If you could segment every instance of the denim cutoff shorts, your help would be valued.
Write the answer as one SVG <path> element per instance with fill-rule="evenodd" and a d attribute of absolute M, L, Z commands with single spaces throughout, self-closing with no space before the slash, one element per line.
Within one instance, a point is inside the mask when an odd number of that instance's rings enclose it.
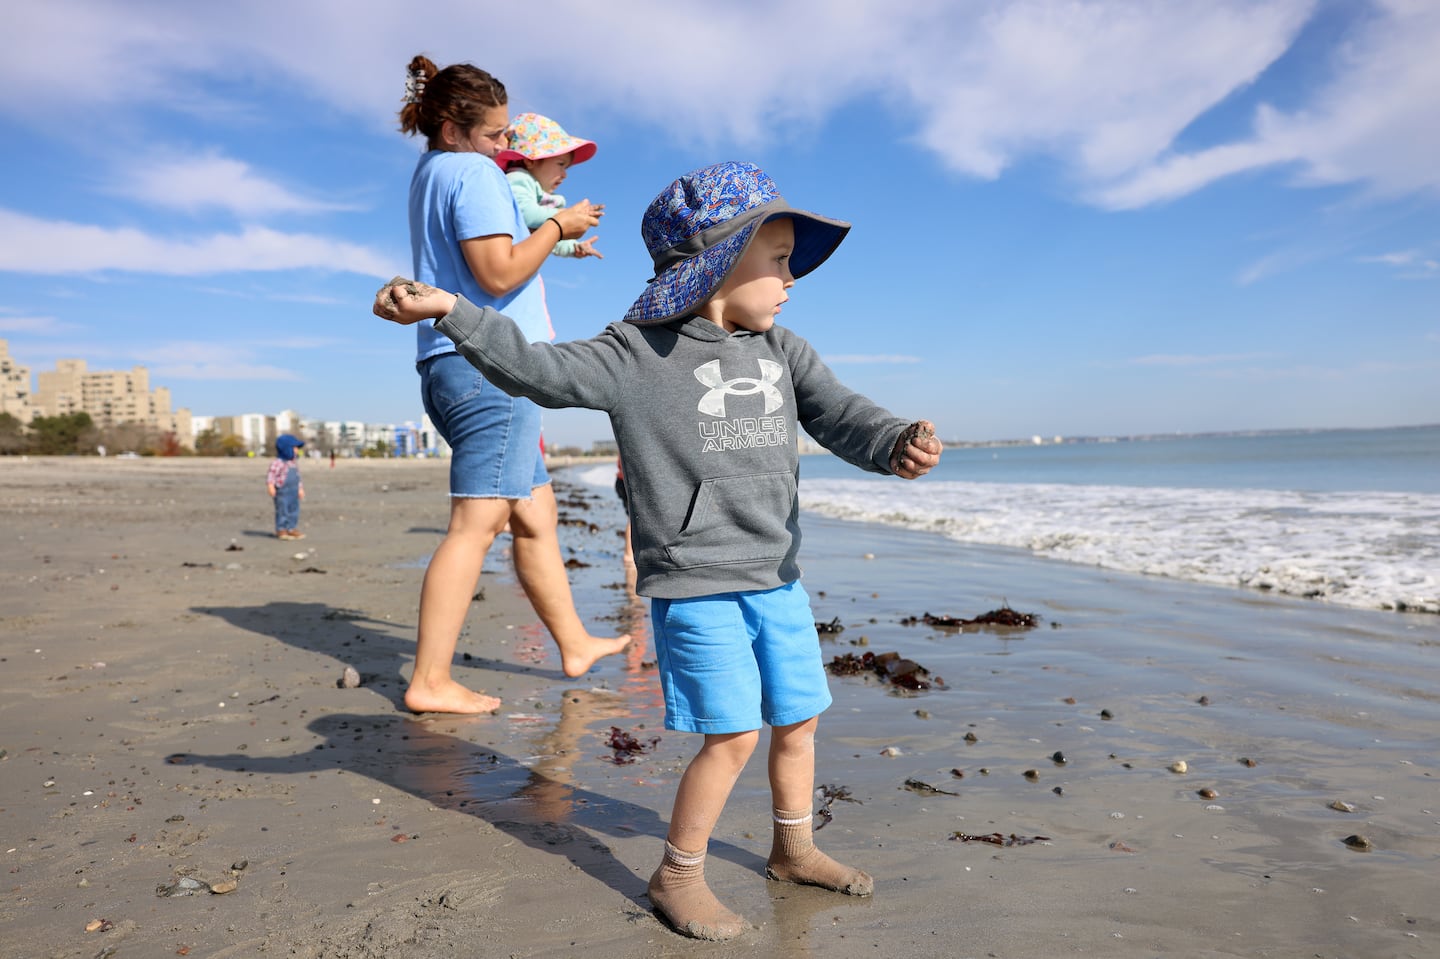
<path fill-rule="evenodd" d="M 529 399 L 511 397 L 492 383 L 458 353 L 449 353 L 431 357 L 417 364 L 424 408 L 436 430 L 451 447 L 450 496 L 455 497 L 529 499 L 534 488 L 550 483 L 540 446 L 542 408 Z"/>
<path fill-rule="evenodd" d="M 762 725 L 785 726 L 811 719 L 826 709 L 832 701 L 807 593 L 798 581 L 770 590 L 725 593 L 684 599 L 651 599 L 651 613 L 658 667 L 666 704 L 665 727 L 673 730 L 706 733 L 733 733 L 759 729 Z"/>

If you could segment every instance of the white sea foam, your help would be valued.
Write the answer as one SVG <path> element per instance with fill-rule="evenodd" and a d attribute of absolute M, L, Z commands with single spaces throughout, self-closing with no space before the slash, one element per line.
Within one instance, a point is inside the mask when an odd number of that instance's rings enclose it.
<path fill-rule="evenodd" d="M 588 485 L 600 487 L 613 487 L 617 472 L 616 466 L 612 463 L 587 467 L 576 473 L 575 479 Z"/>
<path fill-rule="evenodd" d="M 801 489 L 802 507 L 833 517 L 936 532 L 959 541 L 1024 549 L 1050 558 L 1130 572 L 1201 582 L 1262 589 L 1362 608 L 1440 612 L 1440 495 L 1409 493 L 1323 493 L 1046 484 L 995 484 L 945 481 L 911 484 L 865 478 L 806 480 Z"/>
<path fill-rule="evenodd" d="M 1325 492 L 933 481 L 910 483 L 864 476 L 853 479 L 808 478 L 801 483 L 801 507 L 832 517 L 939 533 L 958 541 L 1022 549 L 1049 558 L 1117 570 L 1197 582 L 1262 589 L 1360 608 L 1440 612 L 1440 495 L 1416 493 Z M 596 486 L 611 486 L 615 470 L 609 465 L 587 469 L 576 478 Z"/>

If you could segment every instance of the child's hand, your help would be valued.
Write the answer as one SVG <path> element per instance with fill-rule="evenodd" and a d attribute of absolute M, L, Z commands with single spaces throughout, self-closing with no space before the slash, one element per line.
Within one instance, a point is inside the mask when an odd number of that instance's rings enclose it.
<path fill-rule="evenodd" d="M 403 325 L 411 325 L 423 320 L 443 317 L 455 308 L 456 296 L 429 285 L 397 276 L 377 291 L 372 311 L 378 317 Z"/>
<path fill-rule="evenodd" d="M 576 258 L 594 257 L 595 258 L 603 258 L 603 256 L 599 251 L 594 249 L 594 245 L 599 238 L 593 236 L 584 240 L 578 241 L 574 249 Z"/>
<path fill-rule="evenodd" d="M 934 434 L 934 424 L 928 421 L 919 421 L 907 427 L 897 440 L 890 461 L 891 473 L 904 479 L 912 480 L 927 473 L 939 462 L 944 446 Z"/>

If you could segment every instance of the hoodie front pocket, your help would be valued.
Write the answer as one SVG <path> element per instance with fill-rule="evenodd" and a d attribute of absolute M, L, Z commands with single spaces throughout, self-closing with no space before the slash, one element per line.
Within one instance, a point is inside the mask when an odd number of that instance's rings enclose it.
<path fill-rule="evenodd" d="M 697 490 L 686 522 L 675 541 L 666 548 L 671 561 L 677 569 L 777 559 L 790 553 L 794 536 L 790 522 L 797 505 L 797 488 L 793 473 L 782 471 L 742 476 L 720 477 L 704 481 Z"/>

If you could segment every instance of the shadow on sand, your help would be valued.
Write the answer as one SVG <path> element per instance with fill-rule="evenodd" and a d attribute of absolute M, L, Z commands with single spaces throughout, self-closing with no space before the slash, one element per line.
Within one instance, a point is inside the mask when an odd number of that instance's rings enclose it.
<path fill-rule="evenodd" d="M 413 624 L 379 620 L 357 611 L 329 606 L 321 602 L 274 601 L 254 606 L 214 606 L 192 607 L 190 612 L 217 617 L 236 627 L 301 649 L 333 657 L 337 662 L 336 677 L 347 664 L 361 673 L 362 684 L 390 700 L 397 710 L 404 710 L 403 693 L 408 680 L 402 672 L 414 660 L 415 640 L 394 635 L 389 630 L 402 629 L 413 632 Z M 457 651 L 455 665 L 570 683 L 561 670 L 514 663 Z"/>
<path fill-rule="evenodd" d="M 319 603 L 273 602 L 257 606 L 193 608 L 193 612 L 219 617 L 233 626 L 353 665 L 361 674 L 363 685 L 390 700 L 398 713 L 332 714 L 312 719 L 307 728 L 323 741 L 301 753 L 278 757 L 182 754 L 168 758 L 172 764 L 200 765 L 244 773 L 302 775 L 339 767 L 403 791 L 437 807 L 480 818 L 531 847 L 562 856 L 596 880 L 621 892 L 643 909 L 646 880 L 621 862 L 601 836 L 654 837 L 657 857 L 668 826 L 655 809 L 576 786 L 574 769 L 603 753 L 606 729 L 636 716 L 636 701 L 655 705 L 659 684 L 643 662 L 643 636 L 628 656 L 622 692 L 565 688 L 558 715 L 526 716 L 518 720 L 534 728 L 534 736 L 521 736 L 523 756 L 512 756 L 464 738 L 467 731 L 481 737 L 505 720 L 496 717 L 414 716 L 404 712 L 402 667 L 413 657 L 414 641 L 393 636 L 388 630 L 405 626 Z M 765 858 L 723 841 L 712 841 L 710 854 L 763 875 Z M 475 658 L 458 664 L 573 683 L 559 671 Z"/>

